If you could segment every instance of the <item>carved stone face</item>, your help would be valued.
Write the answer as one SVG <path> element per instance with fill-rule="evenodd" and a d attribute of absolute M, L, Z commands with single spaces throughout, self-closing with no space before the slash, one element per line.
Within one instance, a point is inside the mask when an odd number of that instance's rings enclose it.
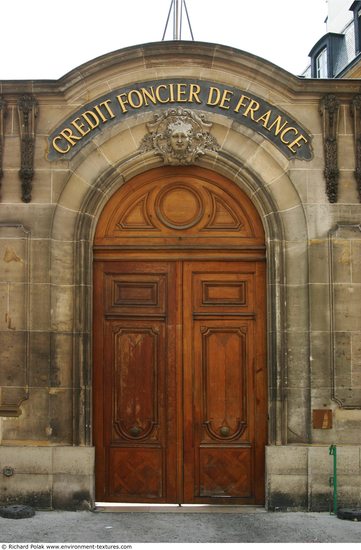
<path fill-rule="evenodd" d="M 174 165 L 187 165 L 191 164 L 202 155 L 209 151 L 217 151 L 219 146 L 215 138 L 210 135 L 209 131 L 212 124 L 204 120 L 204 116 L 187 109 L 175 108 L 177 109 L 168 109 L 165 113 L 155 114 L 155 121 L 146 124 L 150 132 L 143 138 L 141 148 L 142 152 L 152 151 L 162 156 L 165 164 Z"/>
<path fill-rule="evenodd" d="M 177 152 L 182 152 L 186 150 L 188 146 L 190 140 L 190 136 L 189 133 L 183 130 L 177 129 L 172 132 L 170 138 L 170 143 L 173 150 Z"/>

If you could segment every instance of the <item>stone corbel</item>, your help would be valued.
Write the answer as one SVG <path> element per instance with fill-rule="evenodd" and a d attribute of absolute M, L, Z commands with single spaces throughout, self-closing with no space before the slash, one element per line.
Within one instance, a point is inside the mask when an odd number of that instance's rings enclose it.
<path fill-rule="evenodd" d="M 4 120 L 6 115 L 6 111 L 7 105 L 6 101 L 0 96 L 0 190 L 1 192 L 1 188 L 3 173 L 3 158 L 4 136 L 5 130 L 4 125 Z"/>
<path fill-rule="evenodd" d="M 360 203 L 361 201 L 361 95 L 356 95 L 353 99 L 352 103 L 351 114 L 353 116 L 354 124 L 355 155 L 355 177 L 356 179 Z"/>
<path fill-rule="evenodd" d="M 32 182 L 34 174 L 34 161 L 35 139 L 35 122 L 38 112 L 38 104 L 34 96 L 26 94 L 19 98 L 17 103 L 18 111 L 21 146 L 21 167 L 19 173 L 22 186 L 22 201 L 26 203 L 31 201 Z"/>
<path fill-rule="evenodd" d="M 337 152 L 337 135 L 339 112 L 339 101 L 335 95 L 328 94 L 321 99 L 320 111 L 323 118 L 323 137 L 324 143 L 325 165 L 324 173 L 326 181 L 326 193 L 330 203 L 336 203 L 337 201 L 338 186 L 339 174 Z"/>

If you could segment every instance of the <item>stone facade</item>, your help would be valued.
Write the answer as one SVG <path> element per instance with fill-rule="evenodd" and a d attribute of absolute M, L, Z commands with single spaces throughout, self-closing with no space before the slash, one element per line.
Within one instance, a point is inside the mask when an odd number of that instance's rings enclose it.
<path fill-rule="evenodd" d="M 137 83 L 182 80 L 241 90 L 248 97 L 259 97 L 300 125 L 311 137 L 312 159 L 286 156 L 273 142 L 241 119 L 235 122 L 225 108 L 206 112 L 219 150 L 208 150 L 193 162 L 230 178 L 250 196 L 263 222 L 267 241 L 269 430 L 266 463 L 267 508 L 329 510 L 332 460 L 327 451 L 331 443 L 339 447 L 339 503 L 345 506 L 360 505 L 361 389 L 361 204 L 355 176 L 355 123 L 352 106 L 360 88 L 358 80 L 301 80 L 254 56 L 225 47 L 206 44 L 172 42 L 135 47 L 115 52 L 83 65 L 58 81 L 0 81 L 0 157 L 2 164 L 0 215 L 0 503 L 27 501 L 41 508 L 82 508 L 92 506 L 94 499 L 94 463 L 92 441 L 92 240 L 101 210 L 114 192 L 133 176 L 163 164 L 163 157 L 139 148 L 158 107 L 137 110 L 125 119 L 106 122 L 71 155 L 51 156 L 49 137 L 84 108 L 113 92 L 134 88 Z M 338 190 L 331 201 L 327 193 L 325 169 L 332 169 Z M 18 102 L 24 95 L 34 100 L 25 115 Z M 328 96 L 337 99 L 337 113 L 324 104 Z M 80 140 L 88 129 L 78 120 Z M 193 104 L 179 105 L 203 110 L 194 98 Z M 327 139 L 337 147 L 327 151 Z M 25 152 L 21 145 L 24 136 L 28 138 Z"/>

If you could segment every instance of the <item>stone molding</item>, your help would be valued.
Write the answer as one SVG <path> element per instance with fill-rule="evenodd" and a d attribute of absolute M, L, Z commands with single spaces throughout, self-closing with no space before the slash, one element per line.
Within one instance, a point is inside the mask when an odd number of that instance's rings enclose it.
<path fill-rule="evenodd" d="M 353 118 L 354 124 L 354 132 L 355 154 L 355 175 L 359 197 L 359 201 L 361 202 L 361 94 L 354 96 L 352 101 L 351 114 Z"/>
<path fill-rule="evenodd" d="M 0 97 L 0 192 L 1 190 L 1 186 L 3 174 L 3 159 L 4 137 L 5 129 L 4 126 L 4 121 L 6 116 L 7 108 L 7 103 L 5 99 L 1 96 Z M 1 194 L 0 197 L 1 199 Z"/>

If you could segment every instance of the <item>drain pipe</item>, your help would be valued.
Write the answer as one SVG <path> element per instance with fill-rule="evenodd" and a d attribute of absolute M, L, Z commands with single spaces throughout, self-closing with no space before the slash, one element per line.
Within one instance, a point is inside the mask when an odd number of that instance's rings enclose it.
<path fill-rule="evenodd" d="M 329 481 L 331 487 L 333 484 L 333 514 L 337 515 L 337 458 L 336 445 L 332 444 L 329 448 L 329 455 L 333 456 L 333 476 L 330 477 Z"/>

